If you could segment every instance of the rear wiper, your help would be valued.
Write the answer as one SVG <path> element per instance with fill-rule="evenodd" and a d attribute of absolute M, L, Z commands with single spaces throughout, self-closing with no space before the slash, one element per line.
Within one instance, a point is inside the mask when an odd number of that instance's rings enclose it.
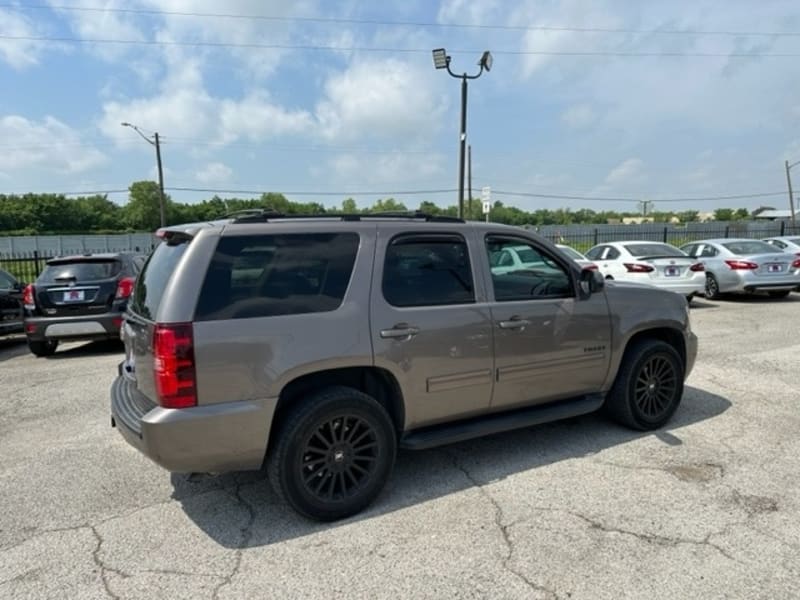
<path fill-rule="evenodd" d="M 65 277 L 57 277 L 53 280 L 57 282 L 62 281 L 77 281 L 77 277 L 73 276 L 67 276 Z"/>

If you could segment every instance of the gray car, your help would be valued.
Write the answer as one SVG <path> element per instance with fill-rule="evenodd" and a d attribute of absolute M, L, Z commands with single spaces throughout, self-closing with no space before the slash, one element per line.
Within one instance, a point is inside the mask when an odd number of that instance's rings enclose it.
<path fill-rule="evenodd" d="M 800 258 L 788 253 L 778 252 L 775 247 L 763 241 L 748 239 L 711 239 L 692 242 L 682 247 L 683 251 L 703 262 L 706 273 L 706 298 L 715 299 L 726 293 L 746 293 L 767 292 L 771 297 L 780 298 L 786 297 L 791 291 L 800 287 Z"/>
<path fill-rule="evenodd" d="M 311 519 L 334 520 L 359 512 L 379 494 L 392 470 L 398 448 L 423 449 L 605 409 L 616 420 L 639 431 L 661 428 L 677 409 L 698 349 L 684 298 L 654 288 L 604 282 L 599 273 L 581 269 L 545 239 L 517 228 L 422 215 L 291 218 L 264 212 L 221 222 L 167 228 L 136 282 L 122 329 L 126 353 L 111 391 L 112 423 L 129 443 L 169 471 L 216 472 L 266 468 L 273 489 L 294 509 Z M 519 270 L 493 271 L 490 260 L 511 247 L 535 255 Z"/>

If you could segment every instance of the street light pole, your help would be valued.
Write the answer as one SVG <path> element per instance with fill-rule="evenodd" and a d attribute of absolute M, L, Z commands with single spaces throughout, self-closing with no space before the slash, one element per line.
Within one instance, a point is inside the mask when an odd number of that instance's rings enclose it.
<path fill-rule="evenodd" d="M 790 164 L 786 159 L 785 164 L 787 183 L 789 196 L 790 214 L 791 223 L 793 228 L 796 227 L 796 223 L 794 206 L 794 202 L 791 178 L 790 171 L 791 168 L 800 164 L 800 161 Z"/>
<path fill-rule="evenodd" d="M 462 80 L 461 91 L 461 108 L 459 154 L 459 187 L 458 212 L 459 218 L 463 218 L 464 214 L 465 166 L 466 131 L 467 91 L 469 79 L 477 79 L 485 71 L 491 71 L 493 59 L 489 51 L 484 52 L 478 64 L 480 69 L 476 75 L 469 75 L 465 72 L 460 75 L 453 72 L 450 67 L 451 58 L 444 48 L 433 49 L 434 65 L 436 69 L 446 69 L 449 75 Z"/>
<path fill-rule="evenodd" d="M 160 141 L 158 132 L 155 132 L 152 139 L 144 134 L 136 125 L 126 122 L 122 122 L 121 126 L 134 129 L 141 137 L 156 149 L 157 166 L 159 191 L 159 200 L 160 226 L 163 227 L 166 225 L 164 185 L 162 162 L 160 148 Z"/>

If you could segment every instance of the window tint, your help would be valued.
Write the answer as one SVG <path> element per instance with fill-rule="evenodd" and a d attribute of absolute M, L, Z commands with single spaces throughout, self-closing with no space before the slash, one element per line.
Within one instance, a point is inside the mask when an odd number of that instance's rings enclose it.
<path fill-rule="evenodd" d="M 424 306 L 470 303 L 474 302 L 474 289 L 467 247 L 463 237 L 450 235 L 402 236 L 394 239 L 387 248 L 384 267 L 382 287 L 385 299 L 393 306 L 403 307 Z"/>
<path fill-rule="evenodd" d="M 684 252 L 668 244 L 662 244 L 653 243 L 649 244 L 626 244 L 625 248 L 631 255 L 638 258 L 653 257 L 685 257 Z"/>
<path fill-rule="evenodd" d="M 48 263 L 38 279 L 38 283 L 54 283 L 74 281 L 80 283 L 109 279 L 114 277 L 121 271 L 121 261 L 110 259 L 112 260 L 88 260 Z"/>
<path fill-rule="evenodd" d="M 696 256 L 697 247 L 698 246 L 694 244 L 690 244 L 688 245 L 682 246 L 680 249 L 685 253 L 690 256 Z"/>
<path fill-rule="evenodd" d="M 604 250 L 605 250 L 606 246 L 598 246 L 591 249 L 586 253 L 586 257 L 591 260 L 596 260 L 601 258 Z"/>
<path fill-rule="evenodd" d="M 699 253 L 699 257 L 711 258 L 717 256 L 718 250 L 712 246 L 708 245 L 704 245 L 701 252 Z"/>
<path fill-rule="evenodd" d="M 616 248 L 612 246 L 609 246 L 603 258 L 606 260 L 614 260 L 620 257 L 620 251 Z"/>
<path fill-rule="evenodd" d="M 491 267 L 492 282 L 496 301 L 508 301 L 563 297 L 572 296 L 572 285 L 571 278 L 567 270 L 545 251 L 528 244 L 523 245 L 517 240 L 494 237 L 488 237 L 486 243 L 487 254 L 490 258 L 494 253 L 509 249 L 513 252 L 522 253 L 528 258 L 518 268 L 508 269 L 497 267 Z"/>
<path fill-rule="evenodd" d="M 332 234 L 291 234 L 224 237 L 219 242 L 203 284 L 195 316 L 196 320 L 236 319 L 333 311 L 341 305 L 350 280 L 359 245 L 359 236 L 353 232 Z"/>
<path fill-rule="evenodd" d="M 178 243 L 163 242 L 157 246 L 145 263 L 136 281 L 132 297 L 129 306 L 136 313 L 148 319 L 155 319 L 166 286 L 178 262 L 185 252 L 189 244 L 188 240 L 183 239 Z"/>
<path fill-rule="evenodd" d="M 759 254 L 774 253 L 775 251 L 774 247 L 762 241 L 740 241 L 721 244 L 727 249 L 734 254 L 739 255 L 752 255 Z"/>
<path fill-rule="evenodd" d="M 12 289 L 14 285 L 15 281 L 11 276 L 3 271 L 0 271 L 0 289 Z"/>
<path fill-rule="evenodd" d="M 584 260 L 584 257 L 576 250 L 570 247 L 566 246 L 560 246 L 559 249 L 566 255 L 570 258 L 574 260 Z"/>

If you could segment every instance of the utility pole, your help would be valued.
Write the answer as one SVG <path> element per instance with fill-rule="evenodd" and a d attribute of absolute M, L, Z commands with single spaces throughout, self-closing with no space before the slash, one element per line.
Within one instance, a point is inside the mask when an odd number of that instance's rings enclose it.
<path fill-rule="evenodd" d="M 786 160 L 785 163 L 786 174 L 788 189 L 789 198 L 790 214 L 791 222 L 793 229 L 796 225 L 793 192 L 791 178 L 790 173 L 790 169 L 800 163 L 795 163 L 790 165 L 788 160 Z"/>
<path fill-rule="evenodd" d="M 467 161 L 468 167 L 468 217 L 471 218 L 472 214 L 472 170 L 471 149 L 471 145 L 468 145 L 468 157 Z"/>
<path fill-rule="evenodd" d="M 165 209 L 165 199 L 164 188 L 163 173 L 159 135 L 156 131 L 154 135 L 156 152 L 159 183 L 160 201 L 160 222 L 162 228 L 166 226 Z"/>
<path fill-rule="evenodd" d="M 162 227 L 166 226 L 165 207 L 165 201 L 163 175 L 162 161 L 161 157 L 159 133 L 155 132 L 152 139 L 144 134 L 136 125 L 126 122 L 122 122 L 120 126 L 132 128 L 142 138 L 156 149 L 157 167 L 158 174 L 160 225 Z"/>

